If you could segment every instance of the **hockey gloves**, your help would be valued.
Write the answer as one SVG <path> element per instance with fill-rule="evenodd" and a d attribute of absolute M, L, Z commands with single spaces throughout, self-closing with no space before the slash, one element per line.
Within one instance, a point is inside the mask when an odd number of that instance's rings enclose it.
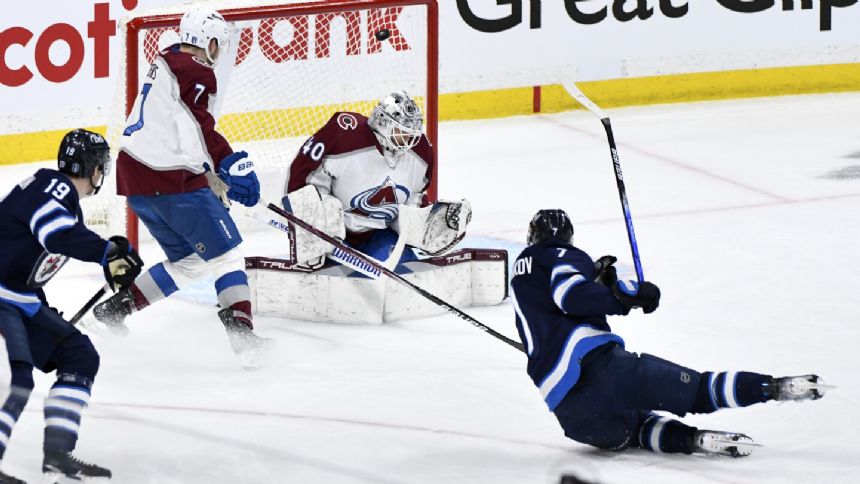
<path fill-rule="evenodd" d="M 615 256 L 607 255 L 599 258 L 594 264 L 595 272 L 594 281 L 606 287 L 612 287 L 617 281 L 617 271 L 613 264 L 618 260 Z"/>
<path fill-rule="evenodd" d="M 229 187 L 227 194 L 228 198 L 249 207 L 256 205 L 260 198 L 260 184 L 254 169 L 254 165 L 252 161 L 246 159 L 248 155 L 247 152 L 242 151 L 233 153 L 221 161 L 218 175 Z"/>
<path fill-rule="evenodd" d="M 656 310 L 659 304 L 660 296 L 660 290 L 655 284 L 645 281 L 640 284 L 635 281 L 624 281 L 620 280 L 611 286 L 614 295 L 625 308 L 625 314 L 635 307 L 641 307 L 646 314 L 651 313 Z"/>
<path fill-rule="evenodd" d="M 119 289 L 125 289 L 129 287 L 135 279 L 141 272 L 143 265 L 142 261 L 136 250 L 132 247 L 127 238 L 120 236 L 114 236 L 109 239 L 109 244 L 103 266 L 105 277 L 111 289 L 115 292 Z"/>

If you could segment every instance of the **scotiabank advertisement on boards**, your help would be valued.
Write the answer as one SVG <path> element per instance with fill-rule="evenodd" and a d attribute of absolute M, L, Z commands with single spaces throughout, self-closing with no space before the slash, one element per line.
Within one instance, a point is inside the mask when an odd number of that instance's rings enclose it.
<path fill-rule="evenodd" d="M 570 76 L 590 80 L 713 70 L 812 64 L 860 62 L 860 4 L 853 0 L 439 0 L 440 91 L 459 92 L 554 83 Z M 118 20 L 152 8 L 178 3 L 164 0 L 31 0 L 3 2 L 0 18 L 0 118 L 23 116 L 55 122 L 53 116 L 76 116 L 75 123 L 103 124 L 116 89 L 116 73 L 124 52 L 117 38 Z M 8 121 L 0 124 L 0 134 L 27 130 Z M 334 52 L 330 55 L 354 55 L 348 52 Z"/>

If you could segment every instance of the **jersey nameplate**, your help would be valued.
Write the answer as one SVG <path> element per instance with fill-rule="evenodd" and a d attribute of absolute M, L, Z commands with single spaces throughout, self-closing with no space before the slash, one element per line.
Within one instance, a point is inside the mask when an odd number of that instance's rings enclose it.
<path fill-rule="evenodd" d="M 514 265 L 514 276 L 522 275 L 526 274 L 530 274 L 532 269 L 532 257 L 526 257 L 516 261 Z"/>

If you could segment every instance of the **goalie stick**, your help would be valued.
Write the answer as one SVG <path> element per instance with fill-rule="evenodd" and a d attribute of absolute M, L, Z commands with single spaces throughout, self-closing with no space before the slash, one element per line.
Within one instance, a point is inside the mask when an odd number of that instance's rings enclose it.
<path fill-rule="evenodd" d="M 109 284 L 106 284 L 98 290 L 84 305 L 69 321 L 72 326 L 76 325 L 83 316 L 97 303 L 108 290 L 110 288 Z"/>
<path fill-rule="evenodd" d="M 432 302 L 443 307 L 451 313 L 470 323 L 477 328 L 502 341 L 522 352 L 526 351 L 522 344 L 509 338 L 487 326 L 459 309 L 402 277 L 373 259 L 351 248 L 339 240 L 323 232 L 317 228 L 274 204 L 270 203 L 266 207 L 272 211 L 334 246 L 336 251 L 340 251 L 343 257 L 350 259 L 356 263 L 348 265 L 354 268 L 359 266 L 372 268 L 373 272 L 379 272 L 410 288 Z M 359 271 L 367 275 L 368 269 Z"/>
<path fill-rule="evenodd" d="M 378 279 L 382 273 L 371 266 L 362 263 L 354 257 L 335 247 L 331 253 L 326 254 L 327 258 L 346 266 L 373 279 Z M 281 221 L 282 217 L 275 217 L 259 212 L 255 206 L 244 213 L 250 217 L 268 226 L 284 232 L 290 237 L 291 249 L 291 260 L 296 261 L 295 242 L 295 232 L 291 230 L 287 224 Z M 387 269 L 394 270 L 400 259 L 402 253 L 405 248 L 405 234 L 399 234 L 398 239 L 389 256 L 385 261 L 374 260 Z"/>
<path fill-rule="evenodd" d="M 583 93 L 574 82 L 567 82 L 562 85 L 568 93 L 588 110 L 599 117 L 605 130 L 609 144 L 611 157 L 613 162 L 615 177 L 621 203 L 633 260 L 638 282 L 642 283 L 644 279 L 639 253 L 631 216 L 620 162 L 609 116 Z"/>

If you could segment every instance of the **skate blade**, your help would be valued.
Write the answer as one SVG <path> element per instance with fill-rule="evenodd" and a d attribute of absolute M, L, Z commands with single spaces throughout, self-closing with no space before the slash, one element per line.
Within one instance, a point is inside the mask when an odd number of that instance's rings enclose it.
<path fill-rule="evenodd" d="M 91 483 L 95 484 L 100 483 L 106 484 L 110 482 L 110 477 L 89 477 L 85 476 L 75 477 L 70 477 L 58 472 L 47 472 L 43 474 L 42 484 L 82 484 Z"/>
<path fill-rule="evenodd" d="M 84 330 L 88 333 L 96 335 L 100 337 L 115 338 L 124 338 L 128 336 L 130 331 L 124 323 L 120 326 L 110 326 L 95 319 L 86 319 L 80 321 L 77 325 L 79 328 Z"/>
<path fill-rule="evenodd" d="M 713 441 L 723 445 L 723 450 L 719 453 L 723 453 L 735 458 L 749 456 L 755 448 L 764 447 L 760 444 L 754 443 L 748 436 L 740 436 L 737 440 L 730 438 L 720 439 L 716 439 Z"/>
<path fill-rule="evenodd" d="M 43 474 L 42 484 L 71 484 L 102 483 L 110 483 L 110 478 L 106 477 L 86 477 L 88 476 L 73 477 L 65 476 L 64 474 L 55 472 L 49 472 Z"/>

